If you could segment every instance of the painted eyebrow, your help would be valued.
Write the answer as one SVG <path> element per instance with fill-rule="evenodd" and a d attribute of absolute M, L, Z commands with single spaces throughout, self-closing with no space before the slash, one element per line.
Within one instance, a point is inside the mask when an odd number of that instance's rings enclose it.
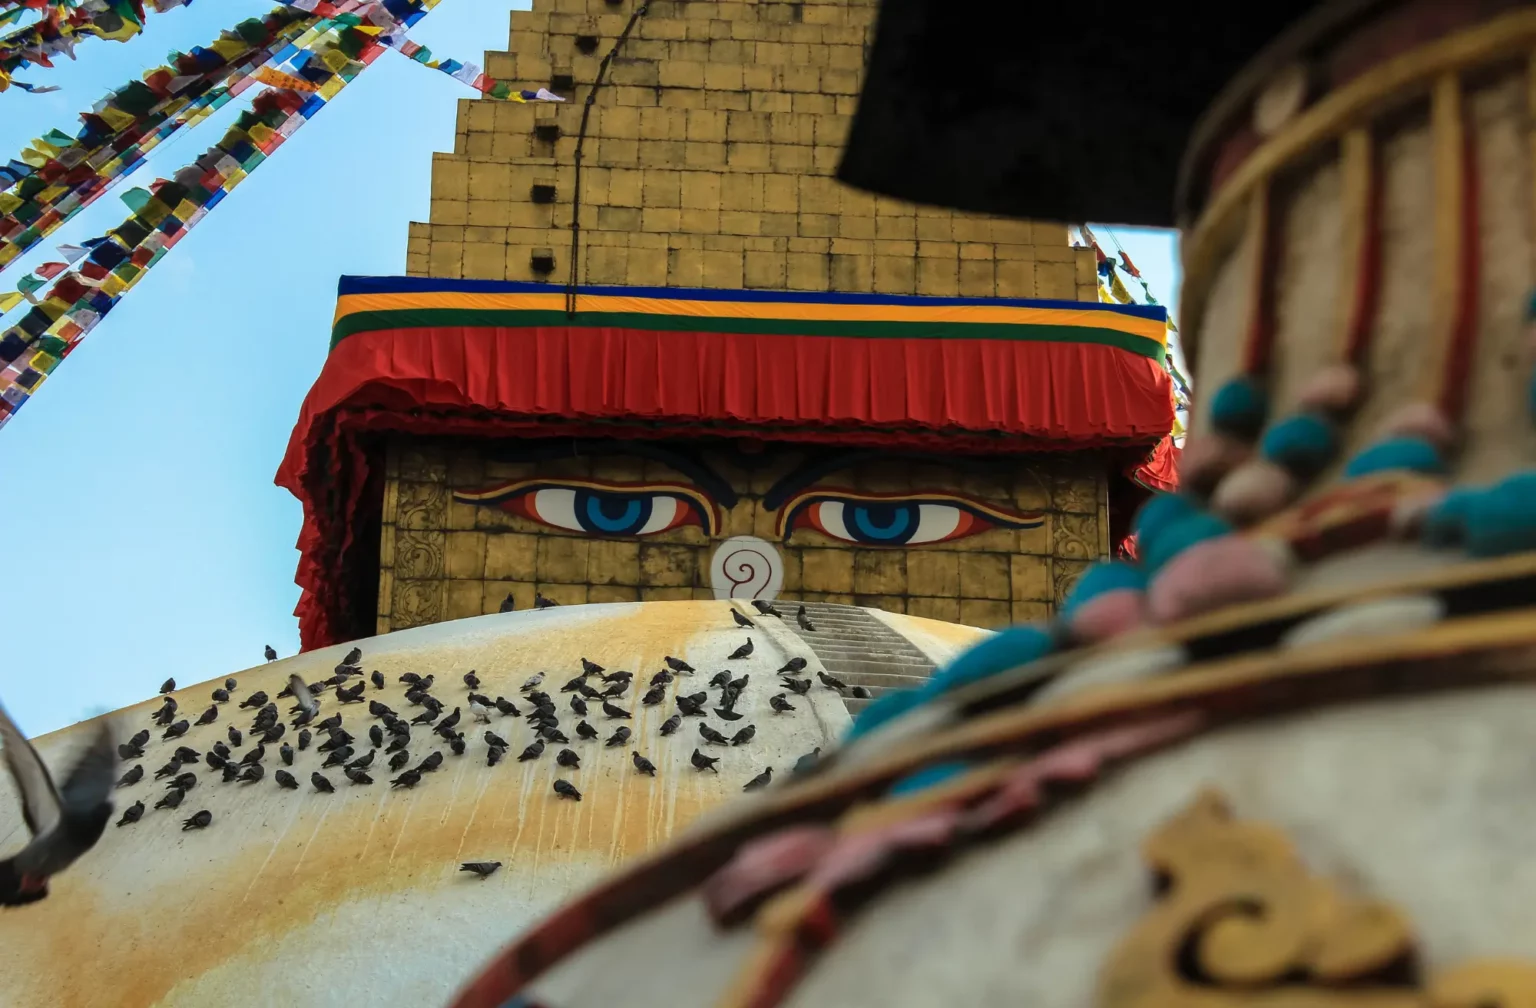
<path fill-rule="evenodd" d="M 588 440 L 573 439 L 564 441 L 516 442 L 491 451 L 491 456 L 495 461 L 512 462 L 528 462 L 604 454 L 633 456 L 663 463 L 683 474 L 722 507 L 731 508 L 739 501 L 739 495 L 729 483 L 703 462 L 663 447 L 643 442 Z"/>
<path fill-rule="evenodd" d="M 782 477 L 772 485 L 762 498 L 763 507 L 772 510 L 779 510 L 788 499 L 822 479 L 835 473 L 869 461 L 904 459 L 940 464 L 961 471 L 984 472 L 991 469 L 984 461 L 919 454 L 894 452 L 872 449 L 867 449 L 838 454 L 809 462 Z"/>

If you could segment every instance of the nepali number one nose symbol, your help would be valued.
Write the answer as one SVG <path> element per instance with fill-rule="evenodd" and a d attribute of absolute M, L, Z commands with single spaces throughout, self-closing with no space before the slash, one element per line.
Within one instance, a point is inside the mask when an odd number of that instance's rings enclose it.
<path fill-rule="evenodd" d="M 709 569 L 710 583 L 715 598 L 774 599 L 782 589 L 784 570 L 782 556 L 773 544 L 755 536 L 736 536 L 724 540 L 713 553 Z"/>

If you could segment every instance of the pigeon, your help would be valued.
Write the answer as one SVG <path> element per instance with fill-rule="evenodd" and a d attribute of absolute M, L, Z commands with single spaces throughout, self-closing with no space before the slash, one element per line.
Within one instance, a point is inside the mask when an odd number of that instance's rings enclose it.
<path fill-rule="evenodd" d="M 220 688 L 212 691 L 211 697 L 214 701 L 222 703 L 227 702 L 230 698 L 229 692 L 224 689 Z"/>
<path fill-rule="evenodd" d="M 513 703 L 498 695 L 495 701 L 495 705 L 498 711 L 505 716 L 510 716 L 514 717 L 521 716 L 521 713 Z"/>
<path fill-rule="evenodd" d="M 777 714 L 793 711 L 797 710 L 786 698 L 785 694 L 781 693 L 770 697 L 769 704 L 772 710 Z"/>
<path fill-rule="evenodd" d="M 338 713 L 314 725 L 316 731 L 333 731 L 340 728 L 342 721 L 342 716 Z"/>
<path fill-rule="evenodd" d="M 654 674 L 649 682 L 650 687 L 671 683 L 675 677 L 671 670 L 663 669 Z"/>
<path fill-rule="evenodd" d="M 296 675 L 290 675 L 288 683 L 297 704 L 300 708 L 306 722 L 313 719 L 318 712 L 318 704 L 314 699 L 304 682 Z M 362 692 L 360 683 L 358 693 Z M 339 690 L 337 696 L 341 697 Z"/>
<path fill-rule="evenodd" d="M 501 747 L 492 746 L 488 748 L 487 759 L 487 765 L 493 767 L 499 763 L 507 750 Z"/>
<path fill-rule="evenodd" d="M 241 783 L 253 783 L 258 782 L 264 778 L 264 768 L 260 763 L 247 765 L 240 773 L 238 778 Z"/>
<path fill-rule="evenodd" d="M 174 678 L 169 678 L 159 687 L 159 694 L 167 694 L 175 690 L 176 686 Z"/>
<path fill-rule="evenodd" d="M 594 739 L 598 737 L 598 731 L 586 721 L 582 719 L 576 727 L 576 732 L 579 737 L 585 739 Z"/>
<path fill-rule="evenodd" d="M 258 763 L 265 757 L 265 746 L 259 743 L 241 757 L 239 761 L 239 765 L 249 765 Z"/>
<path fill-rule="evenodd" d="M 536 591 L 534 602 L 534 609 L 540 610 L 558 606 L 560 604 Z"/>
<path fill-rule="evenodd" d="M 151 733 L 146 729 L 142 729 L 133 736 L 132 736 L 128 743 L 130 746 L 141 747 L 149 741 Z"/>
<path fill-rule="evenodd" d="M 586 675 L 582 674 L 567 681 L 560 689 L 561 692 L 574 692 L 579 690 L 586 685 Z"/>
<path fill-rule="evenodd" d="M 351 746 L 344 745 L 336 749 L 332 750 L 322 763 L 322 769 L 344 764 L 352 757 L 354 751 Z"/>
<path fill-rule="evenodd" d="M 461 864 L 460 871 L 471 872 L 483 880 L 491 875 L 503 864 L 497 860 L 489 862 L 466 862 Z"/>
<path fill-rule="evenodd" d="M 629 741 L 632 733 L 628 726 L 620 726 L 605 742 L 606 747 L 614 747 L 621 746 Z"/>
<path fill-rule="evenodd" d="M 761 773 L 753 778 L 744 785 L 742 790 L 748 792 L 762 789 L 770 783 L 772 778 L 773 768 L 770 766 Z"/>
<path fill-rule="evenodd" d="M 222 766 L 222 782 L 227 783 L 234 781 L 238 778 L 241 769 L 234 763 L 226 761 Z"/>
<path fill-rule="evenodd" d="M 666 665 L 675 672 L 685 674 L 690 674 L 696 670 L 687 662 L 669 655 L 662 658 Z"/>
<path fill-rule="evenodd" d="M 393 738 L 385 749 L 386 753 L 397 753 L 405 750 L 408 746 L 410 742 L 410 737 L 407 733 L 403 735 L 397 735 Z"/>
<path fill-rule="evenodd" d="M 144 773 L 142 764 L 135 764 L 116 781 L 115 786 L 119 788 L 135 784 L 142 779 Z"/>
<path fill-rule="evenodd" d="M 744 715 L 729 708 L 725 707 L 716 707 L 714 710 L 715 715 L 725 721 L 733 721 L 740 720 Z M 731 702 L 734 703 L 735 698 L 731 696 Z"/>
<path fill-rule="evenodd" d="M 370 679 L 376 689 L 383 689 L 385 686 L 385 679 L 381 672 L 375 670 L 370 674 Z"/>
<path fill-rule="evenodd" d="M 781 679 L 781 684 L 788 690 L 800 695 L 804 695 L 808 693 L 813 682 L 808 678 L 802 679 L 797 679 L 784 675 Z"/>
<path fill-rule="evenodd" d="M 138 822 L 142 817 L 146 807 L 142 801 L 137 801 L 126 809 L 120 819 L 116 822 L 116 826 L 119 827 Z"/>
<path fill-rule="evenodd" d="M 211 811 L 206 809 L 199 811 L 187 819 L 183 821 L 182 831 L 205 828 L 212 823 L 213 815 Z"/>
<path fill-rule="evenodd" d="M 849 690 L 849 695 L 854 698 L 859 699 L 869 699 L 873 696 L 866 687 L 859 685 L 852 685 Z"/>
<path fill-rule="evenodd" d="M 182 736 L 189 730 L 190 724 L 185 718 L 177 721 L 165 730 L 162 735 L 162 739 L 167 739 L 178 738 Z"/>
<path fill-rule="evenodd" d="M 618 670 L 611 673 L 607 673 L 600 676 L 602 680 L 610 684 L 622 681 L 627 683 L 633 676 L 633 672 L 626 670 Z"/>
<path fill-rule="evenodd" d="M 259 740 L 264 743 L 272 743 L 276 742 L 282 738 L 286 731 L 287 726 L 282 724 L 277 724 L 267 729 L 261 736 Z"/>
<path fill-rule="evenodd" d="M 723 669 L 715 674 L 709 681 L 707 685 L 722 688 L 726 687 L 730 681 L 731 674 L 729 669 Z"/>
<path fill-rule="evenodd" d="M 162 808 L 176 808 L 181 802 L 185 794 L 178 789 L 172 788 L 153 806 L 157 809 Z"/>
<path fill-rule="evenodd" d="M 446 737 L 450 735 L 452 730 L 459 722 L 461 718 L 461 709 L 456 706 L 450 715 L 434 726 L 433 731 Z"/>
<path fill-rule="evenodd" d="M 798 626 L 802 629 L 809 632 L 816 632 L 816 627 L 807 616 L 805 606 L 801 604 L 798 608 L 796 619 Z"/>
<path fill-rule="evenodd" d="M 653 706 L 659 703 L 665 698 L 667 685 L 663 683 L 652 687 L 642 698 L 642 704 L 648 706 Z"/>
<path fill-rule="evenodd" d="M 699 723 L 699 734 L 706 741 L 714 744 L 725 745 L 730 744 L 728 739 L 721 733 L 712 728 L 706 723 Z"/>
<path fill-rule="evenodd" d="M 536 759 L 541 755 L 545 747 L 545 741 L 541 738 L 526 746 L 518 758 L 519 761 L 526 761 Z"/>
<path fill-rule="evenodd" d="M 322 792 L 330 793 L 334 791 L 334 787 L 328 779 L 317 771 L 311 774 L 311 782 L 315 789 Z"/>
<path fill-rule="evenodd" d="M 602 705 L 603 712 L 610 718 L 615 719 L 627 719 L 632 717 L 632 713 L 605 701 Z"/>
<path fill-rule="evenodd" d="M 341 664 L 348 665 L 356 665 L 362 657 L 362 653 L 360 647 L 353 647 L 343 658 Z"/>
<path fill-rule="evenodd" d="M 371 785 L 374 781 L 369 775 L 362 770 L 347 768 L 344 773 L 353 784 Z"/>
<path fill-rule="evenodd" d="M 560 751 L 556 757 L 556 763 L 561 766 L 572 768 L 580 768 L 580 756 L 573 751 L 567 748 Z"/>
<path fill-rule="evenodd" d="M 176 775 L 180 771 L 181 763 L 177 760 L 173 759 L 155 772 L 154 777 L 157 780 L 162 778 Z"/>
<path fill-rule="evenodd" d="M 563 744 L 567 744 L 571 741 L 564 733 L 551 727 L 546 726 L 540 729 L 539 735 L 547 741 L 552 743 Z"/>
<path fill-rule="evenodd" d="M 185 792 L 190 790 L 196 786 L 198 780 L 196 775 L 191 772 L 183 772 L 174 779 L 169 786 L 174 786 Z"/>
<path fill-rule="evenodd" d="M 600 675 L 605 671 L 604 667 L 590 661 L 584 657 L 579 659 L 583 670 L 583 674 L 587 676 Z"/>
<path fill-rule="evenodd" d="M 588 714 L 588 707 L 586 701 L 582 698 L 578 696 L 572 696 L 569 701 L 569 705 L 572 711 L 577 714 L 584 717 Z"/>
<path fill-rule="evenodd" d="M 683 716 L 703 716 L 704 695 L 697 695 L 693 696 L 675 696 L 676 705 Z"/>
<path fill-rule="evenodd" d="M 810 752 L 805 754 L 798 758 L 792 771 L 794 775 L 798 776 L 810 772 L 818 764 L 821 751 L 821 747 L 817 746 Z"/>
<path fill-rule="evenodd" d="M 738 610 L 733 607 L 730 611 L 736 625 L 742 628 L 755 628 L 755 623 Z"/>
<path fill-rule="evenodd" d="M 792 658 L 776 671 L 780 674 L 799 672 L 807 666 L 808 662 L 806 658 L 799 656 Z"/>
<path fill-rule="evenodd" d="M 236 679 L 233 677 L 228 677 L 224 682 L 224 689 L 231 692 L 236 689 L 238 684 Z"/>
<path fill-rule="evenodd" d="M 269 699 L 266 691 L 256 691 L 238 705 L 241 709 L 250 708 L 259 708 L 267 704 Z"/>
<path fill-rule="evenodd" d="M 656 767 L 650 760 L 643 756 L 637 751 L 632 751 L 632 760 L 635 767 L 639 772 L 653 777 L 656 775 Z"/>
<path fill-rule="evenodd" d="M 369 700 L 368 705 L 369 715 L 378 718 L 392 717 L 396 716 L 394 711 L 386 705 L 376 700 Z"/>
<path fill-rule="evenodd" d="M 700 750 L 696 748 L 691 755 L 691 762 L 694 767 L 701 771 L 709 769 L 717 773 L 719 772 L 715 766 L 719 761 L 719 757 L 712 757 L 704 755 Z"/>
<path fill-rule="evenodd" d="M 669 736 L 674 733 L 681 724 L 682 714 L 674 714 L 661 724 L 660 729 L 660 734 L 664 736 Z"/>
<path fill-rule="evenodd" d="M 171 723 L 174 719 L 178 706 L 173 698 L 167 697 L 164 705 L 152 714 L 153 723 L 163 727 Z"/>
<path fill-rule="evenodd" d="M 411 724 L 426 724 L 435 721 L 438 716 L 438 712 L 429 708 L 411 719 Z"/>
<path fill-rule="evenodd" d="M 421 770 L 412 769 L 405 772 L 390 781 L 391 787 L 396 788 L 402 787 L 413 788 L 421 779 Z"/>
<path fill-rule="evenodd" d="M 360 682 L 347 691 L 339 688 L 335 691 L 335 696 L 338 702 L 345 703 L 360 702 L 363 698 L 363 693 L 366 687 L 366 683 Z"/>
<path fill-rule="evenodd" d="M 734 696 L 738 696 L 744 690 L 750 679 L 750 675 L 747 674 L 738 679 L 730 681 L 726 684 L 725 691 Z"/>
<path fill-rule="evenodd" d="M 584 682 L 578 690 L 582 697 L 589 700 L 598 699 L 604 695 Z"/>
<path fill-rule="evenodd" d="M 371 766 L 377 750 L 371 749 L 366 755 L 353 760 L 346 764 L 346 769 L 365 769 Z"/>
<path fill-rule="evenodd" d="M 474 690 L 480 689 L 481 682 L 473 669 L 462 677 L 464 682 L 469 689 Z"/>
<path fill-rule="evenodd" d="M 397 772 L 408 763 L 410 762 L 410 754 L 403 749 L 394 753 L 389 760 L 389 769 L 393 772 Z"/>
<path fill-rule="evenodd" d="M 307 749 L 313 736 L 307 728 L 299 732 L 298 739 L 298 750 L 303 751 Z"/>
<path fill-rule="evenodd" d="M 278 786 L 285 789 L 297 789 L 299 785 L 296 779 L 287 770 L 279 769 L 274 772 L 274 779 Z"/>
<path fill-rule="evenodd" d="M 751 599 L 751 605 L 758 611 L 759 615 L 772 616 L 782 619 L 783 615 L 769 600 L 757 599 Z"/>
<path fill-rule="evenodd" d="M 509 592 L 499 605 L 498 612 L 503 613 L 511 612 L 515 611 L 516 603 L 513 594 Z"/>
<path fill-rule="evenodd" d="M 509 743 L 504 739 L 494 733 L 487 730 L 483 736 L 488 745 L 505 749 L 509 747 Z"/>
<path fill-rule="evenodd" d="M 461 733 L 452 738 L 449 743 L 452 750 L 456 756 L 462 756 L 466 749 L 466 743 Z"/>
<path fill-rule="evenodd" d="M 218 711 L 217 705 L 211 703 L 194 723 L 197 727 L 211 723 L 217 719 Z"/>
<path fill-rule="evenodd" d="M 752 654 L 754 649 L 754 643 L 749 637 L 746 642 L 728 655 L 727 660 L 735 661 L 746 657 Z"/>
<path fill-rule="evenodd" d="M 243 744 L 243 736 L 241 732 L 232 725 L 227 727 L 227 735 L 231 744 L 238 747 Z"/>
<path fill-rule="evenodd" d="M 404 683 L 412 684 L 413 686 L 421 680 L 421 676 L 416 673 L 410 672 L 405 672 L 398 677 L 398 681 Z"/>
<path fill-rule="evenodd" d="M 556 779 L 553 784 L 553 788 L 555 792 L 560 798 L 581 801 L 582 796 L 579 790 L 569 782 L 563 779 Z"/>
<path fill-rule="evenodd" d="M 425 758 L 415 769 L 421 772 L 432 772 L 442 765 L 443 757 L 440 751 L 434 751 Z"/>
<path fill-rule="evenodd" d="M 264 653 L 265 657 L 268 662 L 276 661 L 278 657 L 276 650 L 269 644 L 265 646 Z"/>
<path fill-rule="evenodd" d="M 828 688 L 840 691 L 847 688 L 847 684 L 841 680 L 828 674 L 823 671 L 818 671 L 817 675 L 821 682 Z"/>
<path fill-rule="evenodd" d="M 535 689 L 544 681 L 544 673 L 540 672 L 530 677 L 519 687 L 519 691 L 526 693 Z"/>
<path fill-rule="evenodd" d="M 746 743 L 752 740 L 755 735 L 755 725 L 750 725 L 740 730 L 731 738 L 730 743 L 733 746 L 738 746 Z"/>
<path fill-rule="evenodd" d="M 210 769 L 219 769 L 221 770 L 229 764 L 227 758 L 214 751 L 209 751 L 206 755 L 206 762 Z"/>
<path fill-rule="evenodd" d="M 231 751 L 228 745 L 221 741 L 215 742 L 211 750 L 215 754 L 222 758 L 226 759 L 231 755 Z"/>
<path fill-rule="evenodd" d="M 135 759 L 143 757 L 144 753 L 142 746 L 126 744 L 120 744 L 116 747 L 119 758 L 125 761 L 131 759 Z"/>

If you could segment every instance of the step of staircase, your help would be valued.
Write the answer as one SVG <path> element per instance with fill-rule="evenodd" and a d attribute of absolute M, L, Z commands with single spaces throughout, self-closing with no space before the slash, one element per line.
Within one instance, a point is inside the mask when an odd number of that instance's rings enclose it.
<path fill-rule="evenodd" d="M 785 619 L 784 626 L 803 640 L 829 674 L 852 686 L 862 686 L 870 692 L 869 700 L 844 695 L 845 706 L 852 716 L 889 690 L 919 687 L 935 670 L 935 664 L 908 640 L 879 618 L 859 607 L 833 603 L 806 602 L 806 614 L 817 629 L 811 632 L 800 628 L 793 618 Z"/>

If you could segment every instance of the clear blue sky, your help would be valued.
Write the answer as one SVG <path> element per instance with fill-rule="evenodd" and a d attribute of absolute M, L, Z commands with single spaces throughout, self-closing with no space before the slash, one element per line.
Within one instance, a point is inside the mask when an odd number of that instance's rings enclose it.
<path fill-rule="evenodd" d="M 388 52 L 247 180 L 134 289 L 0 434 L 0 475 L 9 512 L 9 576 L 0 581 L 0 609 L 10 630 L 0 666 L 0 698 L 29 735 L 149 697 L 168 675 L 183 684 L 221 676 L 258 662 L 267 642 L 286 655 L 297 649 L 294 572 L 301 509 L 272 480 L 303 397 L 324 361 L 337 275 L 403 273 L 408 221 L 427 219 L 431 152 L 452 150 L 457 99 L 474 94 L 459 82 Z M 0 159 L 54 126 L 74 133 L 78 113 L 115 86 L 162 62 L 167 51 L 210 42 L 221 28 L 271 9 L 271 0 L 205 0 L 149 19 L 147 32 L 128 43 L 86 42 L 76 63 L 19 74 L 30 83 L 62 85 L 61 92 L 35 96 L 15 88 L 0 95 Z M 508 0 L 445 0 L 411 34 L 440 54 L 481 62 L 484 50 L 506 45 Z M 1171 235 L 1116 228 L 1116 233 L 1165 303 L 1173 302 L 1177 276 Z M 237 102 L 214 121 L 156 151 L 147 166 L 118 190 L 172 173 L 217 139 Z M 53 246 L 97 236 L 127 213 L 115 193 L 87 210 L 22 261 L 26 268 L 53 257 Z M 0 273 L 0 289 L 13 289 L 22 268 Z"/>

